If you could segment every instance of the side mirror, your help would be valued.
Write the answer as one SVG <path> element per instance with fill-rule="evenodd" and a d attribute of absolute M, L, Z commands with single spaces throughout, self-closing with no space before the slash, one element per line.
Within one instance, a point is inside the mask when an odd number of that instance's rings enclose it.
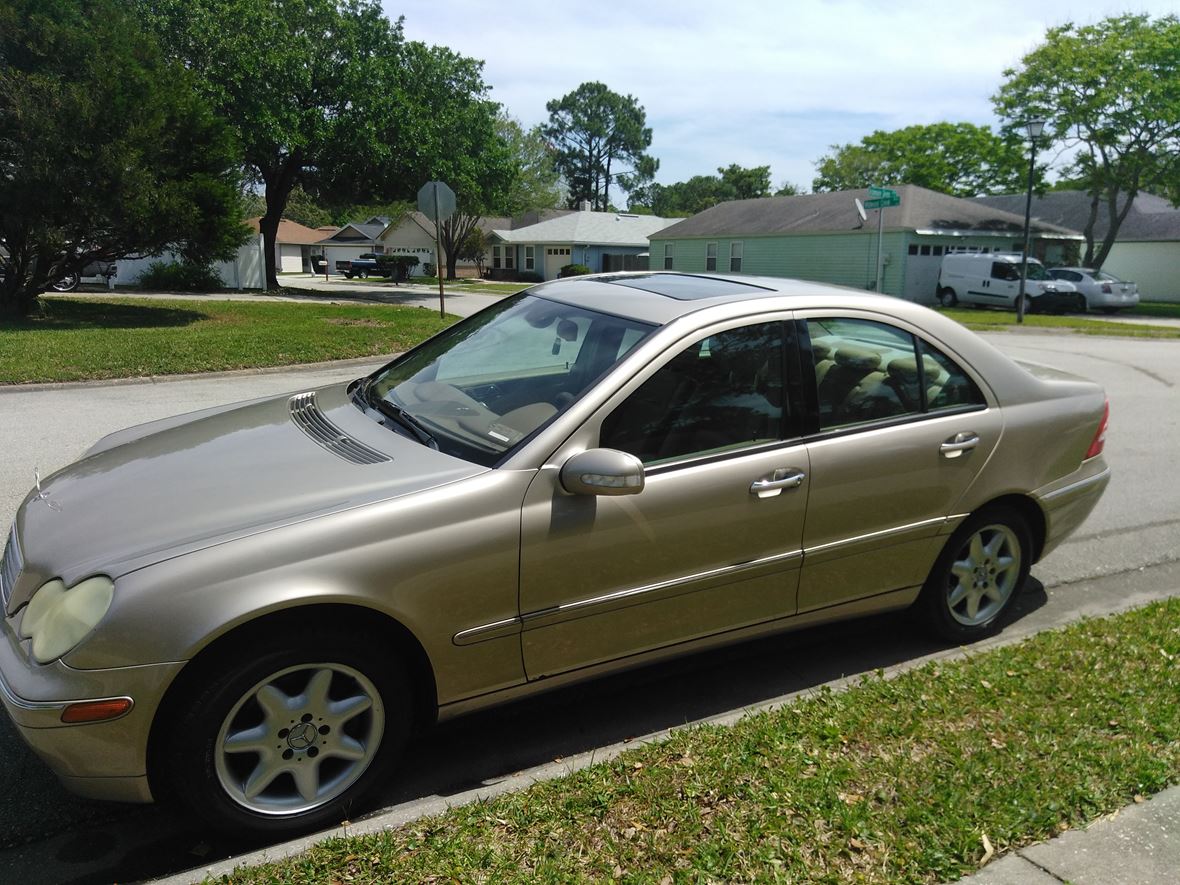
<path fill-rule="evenodd" d="M 561 467 L 560 476 L 561 483 L 565 490 L 571 494 L 615 496 L 637 494 L 644 489 L 644 470 L 642 462 L 633 455 L 612 449 L 598 448 L 581 452 L 569 458 Z"/>

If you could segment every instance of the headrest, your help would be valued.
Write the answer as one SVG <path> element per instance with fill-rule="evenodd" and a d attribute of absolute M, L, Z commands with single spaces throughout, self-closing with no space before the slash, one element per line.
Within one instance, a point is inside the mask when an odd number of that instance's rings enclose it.
<path fill-rule="evenodd" d="M 880 353 L 876 351 L 852 345 L 843 345 L 835 352 L 835 361 L 837 365 L 848 368 L 863 371 L 873 371 L 879 367 L 882 357 Z"/>
<path fill-rule="evenodd" d="M 822 339 L 812 339 L 811 344 L 813 355 L 815 362 L 819 362 L 830 357 L 834 348 L 831 343 Z"/>
<path fill-rule="evenodd" d="M 888 364 L 886 370 L 890 376 L 905 383 L 917 383 L 917 360 L 912 356 L 905 356 L 893 359 Z M 935 383 L 945 374 L 937 362 L 928 355 L 923 355 L 923 365 L 926 383 Z"/>

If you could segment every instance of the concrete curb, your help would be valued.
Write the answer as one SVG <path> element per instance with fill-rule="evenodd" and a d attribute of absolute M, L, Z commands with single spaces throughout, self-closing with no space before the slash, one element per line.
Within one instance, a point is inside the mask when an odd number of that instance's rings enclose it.
<path fill-rule="evenodd" d="M 680 729 L 706 725 L 732 725 L 747 715 L 776 710 L 823 690 L 842 691 L 864 681 L 864 673 L 840 678 L 722 714 L 700 719 L 527 769 L 497 781 L 445 797 L 433 796 L 407 802 L 377 813 L 365 819 L 153 881 L 165 885 L 187 885 L 232 873 L 235 869 L 291 858 L 328 839 L 377 833 L 460 806 L 489 799 L 572 773 L 597 763 L 612 760 L 628 749 L 663 741 Z M 1139 568 L 1094 579 L 1055 585 L 1053 590 L 1112 581 L 1134 584 L 1165 585 L 1167 590 L 1132 589 L 1113 604 L 1100 607 L 1083 606 L 1071 623 L 1089 617 L 1112 615 L 1140 607 L 1158 599 L 1180 596 L 1180 561 L 1172 560 L 1150 569 Z M 885 668 L 880 674 L 887 680 L 932 662 L 969 659 L 975 654 L 1020 643 L 1047 629 L 1060 629 L 1063 625 L 1043 626 L 1022 622 L 1007 628 L 1005 633 L 967 647 L 942 650 Z M 1156 580 L 1156 568 L 1168 575 L 1163 581 Z"/>

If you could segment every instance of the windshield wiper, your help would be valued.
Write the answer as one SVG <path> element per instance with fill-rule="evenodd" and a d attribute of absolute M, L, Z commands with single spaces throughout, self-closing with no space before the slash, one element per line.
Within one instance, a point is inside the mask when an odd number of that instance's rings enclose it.
<path fill-rule="evenodd" d="M 371 377 L 362 382 L 357 393 L 362 399 L 382 415 L 395 421 L 414 436 L 420 443 L 438 451 L 439 447 L 434 436 L 423 426 L 421 422 L 403 408 L 380 397 L 370 396 Z"/>

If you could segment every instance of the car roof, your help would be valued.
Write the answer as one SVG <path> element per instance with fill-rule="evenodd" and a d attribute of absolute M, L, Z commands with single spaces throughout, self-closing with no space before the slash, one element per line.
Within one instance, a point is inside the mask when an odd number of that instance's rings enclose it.
<path fill-rule="evenodd" d="M 728 305 L 736 316 L 747 312 L 752 301 L 765 310 L 821 308 L 859 308 L 893 313 L 903 306 L 916 307 L 911 302 L 854 288 L 794 279 L 745 275 L 692 274 L 658 271 L 654 272 L 613 273 L 564 278 L 538 285 L 527 291 L 539 296 L 577 306 L 662 325 L 684 316 L 713 308 L 722 313 Z"/>

